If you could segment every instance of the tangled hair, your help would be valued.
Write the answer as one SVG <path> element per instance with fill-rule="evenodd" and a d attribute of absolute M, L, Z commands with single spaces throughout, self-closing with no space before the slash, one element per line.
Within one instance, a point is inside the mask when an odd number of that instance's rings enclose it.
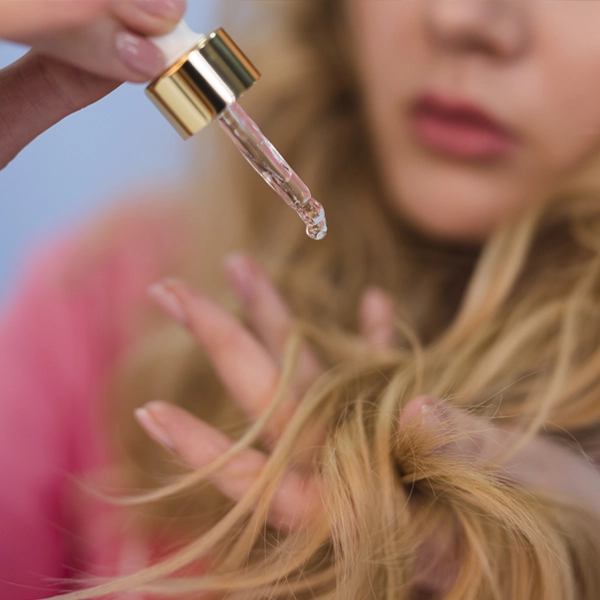
<path fill-rule="evenodd" d="M 147 491 L 131 509 L 139 528 L 158 536 L 167 528 L 182 541 L 165 559 L 135 574 L 66 596 L 78 600 L 132 589 L 169 597 L 220 597 L 254 599 L 404 600 L 417 598 L 411 585 L 418 555 L 434 531 L 456 535 L 456 577 L 441 598 L 467 600 L 596 600 L 600 595 L 600 531 L 593 515 L 564 499 L 513 484 L 503 473 L 501 463 L 486 464 L 436 451 L 451 435 L 426 433 L 417 420 L 399 433 L 397 423 L 404 404 L 415 395 L 430 394 L 493 423 L 511 424 L 521 431 L 514 451 L 534 435 L 545 435 L 594 457 L 600 417 L 600 200 L 592 194 L 575 198 L 552 198 L 493 234 L 481 249 L 463 248 L 424 240 L 389 209 L 372 160 L 338 1 L 269 3 L 269 10 L 288 13 L 270 34 L 273 53 L 248 52 L 265 73 L 264 82 L 248 98 L 253 116 L 326 207 L 331 229 L 326 240 L 317 244 L 305 238 L 302 226 L 237 156 L 223 148 L 218 155 L 238 180 L 200 184 L 216 201 L 188 204 L 191 237 L 202 245 L 179 270 L 182 277 L 222 295 L 210 258 L 235 247 L 250 251 L 264 263 L 298 317 L 297 333 L 292 337 L 281 384 L 263 418 L 249 426 L 208 367 L 206 359 L 186 334 L 161 320 L 146 331 L 117 379 L 114 406 L 127 483 L 132 489 Z M 189 473 L 139 432 L 131 417 L 132 409 L 155 397 L 168 398 L 240 440 L 229 454 L 205 469 Z M 285 394 L 302 341 L 310 343 L 328 369 L 309 390 L 270 455 L 255 484 L 238 504 L 228 501 L 207 483 L 211 473 L 248 445 L 260 446 L 259 434 Z M 298 441 L 307 428 L 322 427 L 327 435 L 311 460 L 324 505 L 323 521 L 292 532 L 277 531 L 265 519 L 278 482 L 294 459 Z M 380 285 L 398 302 L 398 343 L 390 350 L 374 351 L 358 338 L 354 317 L 361 292 L 370 284 Z M 209 231 L 215 221 L 229 223 L 230 237 L 217 239 Z M 211 563 L 208 575 L 194 575 L 193 565 L 202 559 Z"/>

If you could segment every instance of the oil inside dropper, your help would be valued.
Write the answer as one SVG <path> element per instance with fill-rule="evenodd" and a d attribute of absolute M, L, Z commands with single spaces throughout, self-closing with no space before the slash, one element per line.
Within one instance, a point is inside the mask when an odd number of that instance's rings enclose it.
<path fill-rule="evenodd" d="M 287 163 L 280 154 L 248 116 L 238 103 L 234 103 L 229 106 L 219 115 L 218 120 L 221 126 L 247 160 L 269 185 L 288 205 L 294 209 L 306 225 L 306 234 L 314 240 L 320 240 L 324 238 L 327 232 L 327 225 L 323 207 L 313 198 L 309 189 Z"/>

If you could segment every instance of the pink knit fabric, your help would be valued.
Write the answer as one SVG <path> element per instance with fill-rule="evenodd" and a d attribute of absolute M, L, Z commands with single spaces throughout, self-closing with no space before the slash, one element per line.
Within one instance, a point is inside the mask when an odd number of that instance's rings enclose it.
<path fill-rule="evenodd" d="M 73 484 L 74 478 L 92 477 L 108 466 L 106 385 L 119 359 L 131 341 L 131 324 L 141 303 L 146 301 L 145 288 L 163 274 L 169 234 L 158 240 L 154 232 L 126 232 L 125 239 L 98 257 L 87 257 L 91 266 L 82 275 L 72 268 L 83 247 L 81 238 L 69 238 L 43 251 L 25 273 L 19 286 L 4 308 L 0 322 L 0 546 L 0 597 L 4 600 L 27 600 L 43 598 L 65 589 L 52 578 L 77 578 L 81 573 L 112 574 L 136 569 L 145 564 L 145 548 L 135 540 L 125 538 L 122 527 L 114 522 L 114 511 L 103 504 L 90 502 L 87 511 L 75 510 L 74 495 L 81 496 Z"/>

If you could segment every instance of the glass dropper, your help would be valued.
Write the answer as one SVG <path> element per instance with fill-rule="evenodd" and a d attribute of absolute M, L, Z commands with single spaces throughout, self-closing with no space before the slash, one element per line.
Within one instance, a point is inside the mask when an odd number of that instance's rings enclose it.
<path fill-rule="evenodd" d="M 150 84 L 146 91 L 148 95 L 185 140 L 216 119 L 245 158 L 275 192 L 298 214 L 305 224 L 307 235 L 316 240 L 323 240 L 328 230 L 323 208 L 313 197 L 308 188 L 237 102 L 238 98 L 260 78 L 260 74 L 252 64 L 223 29 L 219 29 L 207 36 L 195 33 L 182 21 L 171 34 L 151 39 L 163 52 L 170 67 Z"/>
<path fill-rule="evenodd" d="M 306 234 L 314 240 L 320 240 L 324 238 L 327 232 L 327 225 L 324 210 L 321 204 L 314 199 L 309 189 L 288 164 L 277 150 L 263 134 L 238 103 L 234 102 L 217 117 L 220 125 L 246 159 L 268 184 L 290 207 L 294 209 L 306 225 Z"/>

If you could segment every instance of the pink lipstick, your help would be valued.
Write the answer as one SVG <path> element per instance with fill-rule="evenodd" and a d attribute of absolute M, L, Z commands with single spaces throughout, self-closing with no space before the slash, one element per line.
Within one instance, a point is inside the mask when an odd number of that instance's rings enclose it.
<path fill-rule="evenodd" d="M 465 159 L 497 159 L 505 157 L 513 151 L 517 142 L 515 135 L 481 108 L 471 103 L 437 94 L 425 94 L 414 104 L 410 120 L 412 132 L 416 139 L 427 148 L 442 154 Z"/>

